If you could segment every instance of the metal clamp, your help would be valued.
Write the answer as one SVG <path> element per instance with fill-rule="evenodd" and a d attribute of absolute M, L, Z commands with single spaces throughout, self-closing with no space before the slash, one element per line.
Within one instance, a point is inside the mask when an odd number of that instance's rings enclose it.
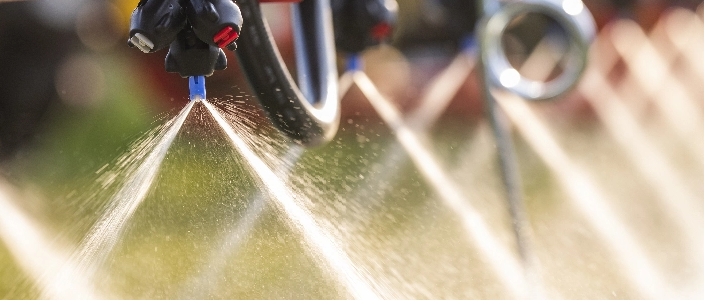
<path fill-rule="evenodd" d="M 595 24 L 592 16 L 580 0 L 523 0 L 516 2 L 502 3 L 496 0 L 487 0 L 480 4 L 484 13 L 484 17 L 478 28 L 478 35 L 481 48 L 481 58 L 486 78 L 491 86 L 503 88 L 528 100 L 542 100 L 555 98 L 569 90 L 575 85 L 585 69 L 589 45 L 595 35 Z M 555 20 L 566 32 L 569 40 L 569 56 L 563 72 L 556 78 L 546 82 L 532 80 L 523 76 L 509 63 L 502 45 L 502 36 L 511 22 L 519 17 L 530 13 L 535 13 L 547 16 Z"/>

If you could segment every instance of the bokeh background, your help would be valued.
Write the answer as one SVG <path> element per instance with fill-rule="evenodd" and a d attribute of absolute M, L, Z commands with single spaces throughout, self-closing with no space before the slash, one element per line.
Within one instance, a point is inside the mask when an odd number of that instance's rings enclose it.
<path fill-rule="evenodd" d="M 0 187 L 14 196 L 13 202 L 47 234 L 48 248 L 74 250 L 105 208 L 116 186 L 104 182 L 107 171 L 147 132 L 174 116 L 188 101 L 187 80 L 163 70 L 165 51 L 147 55 L 126 45 L 130 14 L 137 0 L 32 0 L 0 2 Z M 608 193 L 614 212 L 630 229 L 666 282 L 680 287 L 676 298 L 698 299 L 703 285 L 686 247 L 688 239 L 676 225 L 680 216 L 658 205 L 680 197 L 680 187 L 696 200 L 704 199 L 704 158 L 694 150 L 701 135 L 703 65 L 699 56 L 704 34 L 698 1 L 623 1 L 585 0 L 595 19 L 599 34 L 592 48 L 588 81 L 560 100 L 530 105 L 533 112 L 549 127 L 565 152 Z M 251 176 L 203 108 L 195 108 L 177 138 L 146 201 L 129 222 L 128 229 L 94 284 L 111 299 L 324 299 L 349 298 L 323 270 L 275 209 L 265 210 L 248 232 L 236 233 L 262 187 Z M 464 238 L 456 216 L 441 205 L 437 194 L 395 140 L 395 136 L 359 89 L 353 86 L 342 98 L 342 119 L 337 138 L 328 145 L 307 151 L 291 172 L 291 185 L 311 199 L 313 216 L 334 224 L 352 257 L 372 275 L 409 299 L 508 299 L 513 298 L 483 260 L 484 254 Z M 619 256 L 613 254 L 583 215 L 568 199 L 574 196 L 518 124 L 514 134 L 536 259 L 541 264 L 541 277 L 552 299 L 641 299 L 644 291 L 632 285 Z M 431 82 L 454 62 L 478 18 L 472 2 L 457 0 L 398 0 L 399 19 L 390 42 L 364 52 L 364 70 L 380 91 L 404 113 L 412 113 Z M 499 241 L 509 249 L 516 249 L 492 139 L 485 122 L 477 71 L 470 71 L 439 118 L 427 131 L 427 143 L 442 167 L 492 226 Z M 263 142 L 278 145 L 280 138 L 261 114 L 234 56 L 227 50 L 229 67 L 207 79 L 208 96 L 226 100 L 241 96 L 251 117 L 271 137 Z M 0 245 L 0 299 L 41 299 L 42 291 L 37 279 L 19 263 L 13 242 L 5 238 Z M 629 128 L 627 124 L 613 125 L 622 115 L 609 119 L 600 103 L 622 102 L 657 151 L 630 153 L 628 133 L 611 128 Z M 523 64 L 539 45 L 544 33 L 533 29 L 540 19 L 515 27 L 506 41 L 515 65 Z M 278 45 L 290 68 L 295 69 L 286 4 L 265 4 L 265 10 Z M 637 156 L 666 158 L 665 171 L 630 163 Z M 667 112 L 667 102 L 687 104 L 684 111 Z M 345 54 L 339 54 L 339 68 L 343 72 Z M 528 74 L 544 74 L 540 64 Z M 666 176 L 659 188 L 657 174 Z M 679 116 L 680 126 L 670 116 Z"/>
<path fill-rule="evenodd" d="M 51 114 L 64 109 L 79 108 L 90 112 L 110 101 L 112 94 L 107 91 L 114 83 L 105 79 L 111 76 L 133 80 L 129 85 L 129 91 L 149 95 L 143 105 L 161 111 L 185 105 L 187 86 L 178 75 L 163 72 L 163 53 L 145 55 L 126 47 L 126 33 L 129 27 L 129 18 L 137 1 L 62 0 L 58 1 L 2 1 L 2 9 L 2 78 L 2 155 L 5 159 L 23 144 L 36 138 L 37 126 L 42 126 Z M 477 20 L 474 4 L 463 1 L 440 0 L 422 1 L 401 0 L 399 4 L 399 19 L 391 43 L 401 53 L 375 55 L 401 56 L 415 67 L 426 67 L 430 70 L 414 70 L 410 73 L 412 85 L 403 87 L 409 95 L 397 101 L 411 101 L 416 92 L 413 87 L 420 87 L 456 53 L 463 37 L 471 33 Z M 697 8 L 698 1 L 585 1 L 600 29 L 616 18 L 630 18 L 647 30 L 653 27 L 662 12 L 671 7 Z M 247 90 L 247 85 L 232 53 L 227 52 L 231 67 L 208 80 L 209 93 L 216 97 L 232 94 L 232 86 Z M 266 5 L 269 14 L 277 17 L 269 18 L 282 53 L 291 63 L 292 53 L 287 8 L 285 4 Z M 462 114 L 477 114 L 478 108 L 471 105 L 458 111 Z M 105 67 L 99 60 L 113 60 L 120 68 Z M 377 70 L 378 62 L 368 62 L 368 72 L 373 75 Z M 455 101 L 457 106 L 466 106 L 478 97 L 473 95 L 466 101 Z M 354 114 L 357 108 L 342 113 Z M 385 83 L 377 83 L 384 89 Z"/>

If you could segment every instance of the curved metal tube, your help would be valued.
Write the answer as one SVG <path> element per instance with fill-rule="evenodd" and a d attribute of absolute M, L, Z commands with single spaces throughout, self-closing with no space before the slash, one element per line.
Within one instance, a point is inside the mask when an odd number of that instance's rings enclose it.
<path fill-rule="evenodd" d="M 497 0 L 484 4 L 485 17 L 479 28 L 478 34 L 480 41 L 482 62 L 487 79 L 493 86 L 505 89 L 529 100 L 542 100 L 554 98 L 571 89 L 579 79 L 586 67 L 588 48 L 595 35 L 595 25 L 592 16 L 580 0 L 524 0 L 499 5 Z M 564 70 L 558 77 L 548 82 L 536 81 L 523 77 L 508 61 L 501 42 L 503 34 L 512 20 L 528 13 L 535 13 L 545 15 L 555 20 L 565 31 L 568 37 L 570 53 Z"/>
<path fill-rule="evenodd" d="M 306 146 L 317 146 L 327 142 L 333 138 L 339 125 L 340 107 L 337 95 L 337 75 L 331 13 L 329 1 L 307 0 L 292 5 L 294 34 L 298 72 L 298 85 L 292 78 L 283 61 L 264 18 L 257 0 L 237 0 L 245 21 L 238 44 L 240 45 L 236 53 L 243 69 L 262 106 L 275 126 L 292 139 Z"/>

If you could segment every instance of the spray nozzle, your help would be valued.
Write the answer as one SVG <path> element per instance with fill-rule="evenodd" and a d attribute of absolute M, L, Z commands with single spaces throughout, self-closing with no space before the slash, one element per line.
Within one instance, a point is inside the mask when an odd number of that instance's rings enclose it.
<path fill-rule="evenodd" d="M 377 45 L 390 37 L 397 18 L 397 5 L 396 0 L 336 0 L 331 3 L 333 15 L 333 19 L 335 34 L 335 40 L 338 50 L 349 53 L 359 53 L 368 47 Z"/>
<path fill-rule="evenodd" d="M 127 44 L 132 47 L 136 47 L 147 54 L 169 47 L 165 62 L 165 68 L 167 72 L 174 72 L 185 78 L 189 77 L 190 96 L 192 100 L 205 99 L 205 77 L 212 75 L 215 70 L 224 70 L 227 65 L 227 60 L 221 48 L 236 49 L 235 42 L 239 35 L 243 20 L 239 7 L 231 0 L 141 0 L 132 14 L 130 25 L 130 37 Z"/>

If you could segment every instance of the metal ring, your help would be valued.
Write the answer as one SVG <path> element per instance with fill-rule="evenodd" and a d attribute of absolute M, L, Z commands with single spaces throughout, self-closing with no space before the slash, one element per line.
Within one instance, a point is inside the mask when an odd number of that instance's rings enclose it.
<path fill-rule="evenodd" d="M 239 48 L 236 52 L 239 62 L 263 108 L 274 125 L 289 137 L 307 146 L 317 146 L 330 141 L 335 135 L 339 125 L 340 107 L 337 91 L 337 74 L 331 12 L 329 1 L 317 0 L 307 0 L 292 5 L 294 38 L 299 82 L 294 81 L 280 55 L 257 0 L 237 0 L 244 18 L 244 23 L 238 44 Z"/>
<path fill-rule="evenodd" d="M 504 5 L 488 18 L 479 32 L 482 55 L 482 62 L 488 78 L 494 86 L 501 87 L 529 100 L 542 100 L 554 98 L 571 89 L 576 83 L 586 67 L 587 57 L 589 46 L 595 35 L 595 26 L 592 16 L 580 0 L 526 0 L 518 2 L 512 2 Z M 569 59 L 562 74 L 556 78 L 547 82 L 537 81 L 525 78 L 509 63 L 502 45 L 502 36 L 511 21 L 518 17 L 529 13 L 535 13 L 545 15 L 554 19 L 566 32 L 569 40 L 570 50 Z"/>

